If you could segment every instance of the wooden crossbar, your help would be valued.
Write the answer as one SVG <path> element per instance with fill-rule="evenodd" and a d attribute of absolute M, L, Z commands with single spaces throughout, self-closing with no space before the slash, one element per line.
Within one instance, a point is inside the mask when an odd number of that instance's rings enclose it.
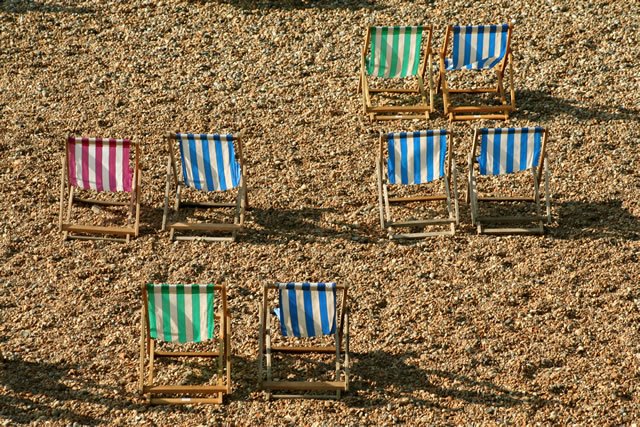
<path fill-rule="evenodd" d="M 388 199 L 389 203 L 400 203 L 422 201 L 434 201 L 445 200 L 447 199 L 446 195 L 434 195 L 430 196 L 422 196 L 400 197 L 389 197 Z"/>
<path fill-rule="evenodd" d="M 219 356 L 219 352 L 209 351 L 195 352 L 177 351 L 173 352 L 156 350 L 154 354 L 155 357 L 163 357 L 167 358 L 176 357 L 204 357 L 202 358 L 211 357 L 215 357 Z"/>
<path fill-rule="evenodd" d="M 501 201 L 510 202 L 515 202 L 519 201 L 526 202 L 534 202 L 536 198 L 525 196 L 483 196 L 477 198 L 478 201 L 501 202 Z"/>
<path fill-rule="evenodd" d="M 387 222 L 386 225 L 388 227 L 415 227 L 431 225 L 440 225 L 454 223 L 456 219 L 429 219 L 427 220 L 412 220 L 393 222 Z"/>
<path fill-rule="evenodd" d="M 136 229 L 132 228 L 110 227 L 100 226 L 83 225 L 67 224 L 62 224 L 61 231 L 71 232 L 86 233 L 99 234 L 122 235 L 124 236 L 129 235 L 134 235 Z"/>
<path fill-rule="evenodd" d="M 227 386 L 217 385 L 212 385 L 208 386 L 202 385 L 155 385 L 153 386 L 144 386 L 143 390 L 144 393 L 167 394 L 192 393 L 193 394 L 207 394 L 226 393 L 228 390 Z"/>
<path fill-rule="evenodd" d="M 495 88 L 481 88 L 459 89 L 454 89 L 448 88 L 449 93 L 497 93 L 499 89 Z"/>
<path fill-rule="evenodd" d="M 372 113 L 391 112 L 389 113 L 400 112 L 425 112 L 430 111 L 430 107 L 427 105 L 417 105 L 415 106 L 384 106 L 372 107 L 368 109 L 368 112 Z"/>
<path fill-rule="evenodd" d="M 486 227 L 479 223 L 478 228 L 479 233 L 488 234 L 498 234 L 502 235 L 519 234 L 544 234 L 544 229 L 543 224 L 537 227 L 531 228 L 520 227 L 508 228 L 500 228 Z"/>
<path fill-rule="evenodd" d="M 271 390 L 293 390 L 316 391 L 343 391 L 347 389 L 346 382 L 340 381 L 318 381 L 314 382 L 308 381 L 263 381 L 263 388 Z"/>
<path fill-rule="evenodd" d="M 321 346 L 295 347 L 275 346 L 271 348 L 271 352 L 289 353 L 293 354 L 306 353 L 320 353 L 335 354 L 336 350 L 335 347 L 319 347 Z"/>
<path fill-rule="evenodd" d="M 82 203 L 98 205 L 107 206 L 130 206 L 132 202 L 128 201 L 113 201 L 101 200 L 81 198 L 74 196 L 73 201 Z"/>
<path fill-rule="evenodd" d="M 384 88 L 375 89 L 369 88 L 369 92 L 372 93 L 420 93 L 420 92 L 419 88 L 412 89 L 394 88 L 382 89 Z"/>
<path fill-rule="evenodd" d="M 453 106 L 449 107 L 449 113 L 491 113 L 505 111 L 513 111 L 513 107 L 506 105 L 499 106 L 459 106 L 455 107 Z"/>
<path fill-rule="evenodd" d="M 170 228 L 177 230 L 183 230 L 206 231 L 234 231 L 241 230 L 242 226 L 238 224 L 225 224 L 221 223 L 217 224 L 199 223 L 188 223 L 178 222 L 176 223 L 170 224 Z"/>
<path fill-rule="evenodd" d="M 546 216 L 530 215 L 532 216 L 502 216 L 498 217 L 486 216 L 481 216 L 477 217 L 477 222 L 481 222 L 492 223 L 490 222 L 499 223 L 507 223 L 522 222 L 531 221 L 529 222 L 538 221 L 542 221 L 546 220 Z"/>
<path fill-rule="evenodd" d="M 214 398 L 204 398 L 182 397 L 178 398 L 160 397 L 154 397 L 149 400 L 150 405 L 178 404 L 222 404 L 223 395 L 218 393 L 218 396 Z"/>
<path fill-rule="evenodd" d="M 395 240 L 410 239 L 441 236 L 444 235 L 455 235 L 454 231 L 447 230 L 445 231 L 421 232 L 422 233 L 408 233 L 390 234 L 390 238 Z"/>

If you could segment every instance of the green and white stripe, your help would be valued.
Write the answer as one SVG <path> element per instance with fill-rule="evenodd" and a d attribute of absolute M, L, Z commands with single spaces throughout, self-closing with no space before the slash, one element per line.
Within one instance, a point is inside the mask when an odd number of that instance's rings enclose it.
<path fill-rule="evenodd" d="M 160 340 L 184 343 L 189 342 L 199 342 L 212 339 L 214 326 L 214 284 L 203 285 L 193 284 L 188 285 L 180 284 L 147 284 L 148 318 L 151 338 Z"/>
<path fill-rule="evenodd" d="M 421 54 L 421 45 L 423 28 L 419 26 L 395 26 L 391 27 L 370 27 L 370 55 L 368 59 L 367 70 L 368 74 L 376 77 L 391 78 L 399 78 L 417 75 Z"/>

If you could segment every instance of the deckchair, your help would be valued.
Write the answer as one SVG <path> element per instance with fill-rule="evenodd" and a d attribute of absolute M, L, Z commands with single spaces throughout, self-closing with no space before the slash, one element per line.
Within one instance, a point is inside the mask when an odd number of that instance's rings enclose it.
<path fill-rule="evenodd" d="M 389 239 L 419 238 L 446 234 L 455 235 L 455 227 L 459 222 L 459 215 L 457 191 L 457 174 L 455 164 L 451 156 L 453 144 L 451 133 L 444 129 L 411 132 L 381 133 L 376 168 L 379 201 L 380 223 L 382 228 L 388 231 Z M 415 204 L 419 202 L 441 203 L 446 202 L 446 218 L 429 217 L 431 218 L 393 220 L 391 204 Z M 436 231 L 395 233 L 396 228 L 425 228 L 426 226 Z M 400 188 L 411 191 L 412 195 L 395 195 Z M 453 197 L 451 197 L 451 187 L 453 183 Z"/>
<path fill-rule="evenodd" d="M 162 230 L 170 229 L 170 240 L 235 241 L 238 231 L 243 230 L 245 214 L 248 202 L 241 137 L 232 135 L 170 133 L 167 137 L 169 155 L 168 159 L 164 210 Z M 168 223 L 169 197 L 173 182 L 175 193 L 174 212 L 179 213 L 181 207 L 227 209 L 234 208 L 234 215 L 225 222 L 191 222 L 187 221 Z M 208 192 L 210 200 L 217 194 L 226 194 L 227 198 L 221 201 L 181 201 L 182 192 L 186 190 Z M 188 231 L 197 232 L 218 233 L 218 236 L 175 235 L 175 231 L 182 232 Z M 173 151 L 177 140 L 179 151 L 179 159 Z M 182 170 L 182 176 L 178 175 L 178 168 Z M 235 200 L 231 199 L 235 190 Z M 225 197 L 221 195 L 217 198 Z"/>
<path fill-rule="evenodd" d="M 141 317 L 141 326 L 139 380 L 139 390 L 149 404 L 222 403 L 223 396 L 231 391 L 231 372 L 230 349 L 231 320 L 227 304 L 227 289 L 225 285 L 203 284 L 146 284 L 141 287 L 143 302 Z M 181 362 L 186 358 L 193 360 L 197 358 L 217 358 L 217 371 L 208 384 L 192 385 L 173 384 L 172 380 L 170 384 L 155 384 L 155 362 L 156 358 L 179 358 Z M 213 346 L 218 347 L 213 351 L 196 351 L 194 347 Z M 188 347 L 185 352 L 176 349 Z M 190 366 L 191 372 L 196 369 Z"/>
<path fill-rule="evenodd" d="M 433 102 L 432 52 L 431 48 L 432 26 L 402 26 L 382 27 L 374 26 L 367 29 L 361 60 L 361 69 L 358 90 L 363 94 L 363 113 L 368 115 L 371 121 L 396 119 L 429 118 L 429 113 L 434 111 Z M 372 97 L 389 96 L 397 97 L 402 94 L 406 97 L 411 94 L 413 99 L 419 97 L 419 102 L 413 101 L 407 106 L 394 101 L 394 105 L 374 104 Z M 425 73 L 429 87 L 428 102 L 424 84 Z M 405 98 L 404 103 L 409 103 Z"/>
<path fill-rule="evenodd" d="M 471 204 L 472 223 L 477 226 L 478 233 L 509 234 L 519 233 L 538 234 L 544 233 L 544 220 L 548 224 L 551 220 L 549 181 L 549 172 L 545 150 L 548 134 L 541 126 L 532 128 L 500 128 L 490 129 L 484 128 L 475 130 L 472 148 L 468 161 L 469 171 L 469 182 L 467 199 Z M 500 202 L 504 204 L 516 205 L 515 208 L 530 210 L 533 202 L 535 215 L 529 213 L 509 216 L 480 216 L 479 208 L 480 202 Z M 522 181 L 529 181 L 518 172 L 530 171 L 532 179 L 532 195 L 522 196 Z M 478 189 L 478 177 L 484 177 L 485 189 L 492 184 L 499 194 L 480 193 Z M 544 180 L 543 192 L 547 214 L 542 216 L 541 187 L 543 176 Z M 505 185 L 508 185 L 510 195 L 506 197 Z M 513 224 L 505 228 L 504 224 Z"/>
<path fill-rule="evenodd" d="M 511 24 L 496 25 L 464 26 L 449 26 L 446 32 L 444 42 L 441 48 L 439 58 L 439 73 L 437 85 L 442 91 L 445 112 L 451 121 L 458 120 L 487 119 L 508 119 L 510 112 L 515 110 L 515 91 L 513 81 L 513 59 L 510 45 L 512 29 Z M 482 77 L 486 77 L 487 71 L 495 69 L 497 82 L 494 87 L 476 87 L 470 75 L 462 70 L 473 70 L 479 73 L 483 73 Z M 461 105 L 453 100 L 452 94 L 466 94 L 474 98 L 482 94 L 492 94 L 487 96 L 495 100 L 481 100 L 472 105 Z M 467 85 L 454 89 L 449 87 L 447 76 L 456 74 L 458 85 Z M 509 102 L 505 90 L 505 77 L 507 66 L 509 67 L 508 80 Z M 451 44 L 451 58 L 447 57 L 449 46 Z M 495 105 L 482 105 L 491 102 Z"/>
<path fill-rule="evenodd" d="M 63 240 L 69 238 L 99 240 L 129 241 L 132 236 L 138 237 L 139 229 L 141 172 L 139 164 L 139 145 L 126 139 L 75 137 L 68 136 L 61 170 L 59 212 L 59 228 L 63 235 Z M 128 207 L 127 226 L 113 225 L 79 224 L 72 217 L 73 208 L 79 204 L 89 204 L 96 207 L 91 209 L 79 209 L 81 214 L 94 217 L 93 223 L 98 221 L 97 217 L 103 210 L 97 207 L 123 206 Z M 135 153 L 135 157 L 131 166 L 130 154 L 132 146 Z M 123 197 L 122 193 L 127 193 L 127 200 Z"/>
<path fill-rule="evenodd" d="M 259 354 L 259 387 L 266 391 L 267 398 L 340 398 L 341 392 L 348 391 L 349 383 L 349 320 L 347 302 L 347 286 L 333 283 L 308 283 L 281 283 L 265 285 L 263 289 L 263 301 L 260 311 Z M 333 381 L 305 381 L 277 380 L 273 374 L 273 360 L 278 352 L 296 355 L 313 354 L 335 354 L 335 376 Z M 272 317 L 269 313 L 269 291 L 278 290 L 279 306 L 272 312 L 279 321 L 281 334 L 277 334 L 272 324 Z M 322 336 L 333 336 L 333 345 L 316 345 L 328 340 Z M 284 341 L 287 345 L 272 345 L 273 340 Z M 289 391 L 295 394 L 273 394 L 274 391 Z M 264 374 L 264 366 L 266 360 L 266 380 Z M 337 299 L 338 289 L 342 297 Z"/>

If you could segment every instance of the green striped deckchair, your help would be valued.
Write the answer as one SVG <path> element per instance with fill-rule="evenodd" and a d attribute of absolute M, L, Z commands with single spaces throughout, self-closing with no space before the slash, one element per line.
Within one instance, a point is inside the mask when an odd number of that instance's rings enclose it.
<path fill-rule="evenodd" d="M 364 112 L 372 121 L 402 118 L 429 118 L 429 114 L 433 109 L 433 83 L 430 67 L 432 55 L 431 46 L 432 26 L 373 26 L 368 28 L 362 53 L 361 72 L 359 87 L 363 94 L 363 102 Z M 401 94 L 417 96 L 421 99 L 418 103 L 414 101 L 407 105 L 399 104 L 392 99 L 386 101 L 394 104 L 374 105 L 372 98 L 374 94 L 387 97 L 392 96 L 397 97 Z M 429 103 L 427 103 L 424 82 L 425 74 L 429 67 L 428 81 L 429 85 Z M 404 79 L 418 80 L 409 88 Z"/>
<path fill-rule="evenodd" d="M 221 403 L 223 394 L 230 392 L 230 360 L 229 356 L 230 316 L 227 309 L 226 287 L 222 285 L 206 284 L 147 284 L 142 287 L 143 300 L 141 346 L 140 351 L 140 390 L 143 395 L 149 395 L 148 402 L 152 403 Z M 218 364 L 217 379 L 214 385 L 154 385 L 154 360 L 159 357 L 198 357 L 217 358 Z M 217 341 L 217 351 L 166 351 L 162 342 L 175 344 L 196 343 L 203 343 L 208 341 Z M 181 397 L 155 397 L 159 395 L 173 395 L 175 394 L 185 395 Z M 206 395 L 206 397 L 197 397 L 193 395 Z M 216 301 L 218 308 L 215 312 Z"/>

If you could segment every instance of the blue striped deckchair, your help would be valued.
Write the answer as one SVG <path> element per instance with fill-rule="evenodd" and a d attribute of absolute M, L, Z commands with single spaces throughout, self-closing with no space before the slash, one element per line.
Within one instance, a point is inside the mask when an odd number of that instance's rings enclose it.
<path fill-rule="evenodd" d="M 372 121 L 402 118 L 429 118 L 429 113 L 433 111 L 433 82 L 430 66 L 432 59 L 431 44 L 432 26 L 393 26 L 387 27 L 373 26 L 368 28 L 362 53 L 359 89 L 363 94 L 363 104 L 364 114 L 369 116 Z M 372 100 L 372 94 L 384 94 L 396 96 L 400 94 L 412 94 L 420 97 L 420 102 L 413 101 L 408 105 L 373 105 Z M 425 74 L 428 70 L 429 102 L 427 104 L 424 83 Z M 408 78 L 417 80 L 417 85 L 408 88 L 401 83 Z M 374 84 L 376 79 L 386 82 Z M 393 86 L 392 81 L 397 82 Z M 370 82 L 369 78 L 375 79 Z"/>
<path fill-rule="evenodd" d="M 176 193 L 175 211 L 181 207 L 222 208 L 235 208 L 234 222 L 203 223 L 175 222 L 168 225 L 171 240 L 192 240 L 196 239 L 220 241 L 234 241 L 238 231 L 243 228 L 245 211 L 247 207 L 247 192 L 244 174 L 241 139 L 235 135 L 170 133 L 168 137 L 169 154 L 163 223 L 162 229 L 166 231 L 171 180 L 175 183 Z M 211 193 L 221 193 L 236 190 L 236 202 L 187 202 L 180 200 L 180 187 Z M 219 232 L 232 234 L 223 237 L 175 236 L 174 231 L 188 231 L 188 230 L 200 232 Z M 174 144 L 178 143 L 179 158 L 174 153 Z M 182 173 L 180 177 L 176 163 L 179 159 Z"/>
<path fill-rule="evenodd" d="M 457 180 L 455 164 L 447 154 L 451 149 L 452 141 L 451 133 L 446 130 L 427 130 L 422 131 L 381 134 L 377 167 L 380 219 L 381 227 L 387 230 L 390 238 L 416 238 L 446 234 L 451 235 L 455 234 L 455 226 L 459 221 L 457 194 Z M 446 201 L 447 218 L 414 219 L 394 221 L 392 215 L 391 204 L 407 204 L 422 201 Z M 391 194 L 392 188 L 409 185 L 420 185 L 420 190 L 431 187 L 430 194 L 395 197 Z M 394 228 L 422 228 L 445 226 L 449 229 L 424 232 L 413 232 L 395 233 Z M 434 185 L 426 185 L 436 181 L 442 181 L 442 190 L 438 192 L 438 187 Z M 450 171 L 453 175 L 453 204 L 450 190 L 451 182 Z M 385 161 L 384 142 L 386 141 L 386 163 Z"/>
<path fill-rule="evenodd" d="M 515 109 L 515 93 L 513 82 L 512 57 L 510 43 L 512 28 L 510 24 L 499 25 L 455 26 L 448 27 L 440 53 L 440 71 L 438 79 L 438 87 L 442 88 L 445 113 L 449 115 L 450 120 L 466 120 L 482 118 L 495 119 L 508 119 L 509 113 Z M 447 73 L 463 70 L 472 70 L 481 71 L 495 69 L 497 70 L 497 82 L 495 87 L 485 88 L 470 87 L 457 89 L 450 88 L 446 79 Z M 488 93 L 497 95 L 496 105 L 457 105 L 452 102 L 451 94 L 477 94 Z M 509 81 L 510 103 L 507 102 L 504 85 L 505 71 L 509 64 Z M 451 44 L 451 57 L 447 57 L 447 49 Z"/>
<path fill-rule="evenodd" d="M 471 204 L 472 223 L 478 227 L 478 233 L 508 234 L 515 233 L 544 233 L 544 220 L 549 223 L 551 219 L 550 206 L 549 177 L 545 151 L 547 136 L 547 132 L 540 126 L 530 128 L 496 128 L 490 129 L 484 128 L 475 130 L 472 149 L 469 159 L 469 183 L 467 199 Z M 511 175 L 528 170 L 532 172 L 533 190 L 533 196 L 515 196 L 479 195 L 477 185 L 477 176 L 488 176 Z M 534 202 L 536 215 L 527 215 L 492 217 L 479 215 L 479 202 Z M 535 227 L 489 227 L 493 223 L 535 223 Z M 540 186 L 544 173 L 544 192 L 546 208 L 546 216 L 541 215 Z M 477 163 L 477 172 L 473 166 Z"/>
<path fill-rule="evenodd" d="M 227 307 L 226 286 L 209 284 L 149 284 L 142 286 L 143 304 L 141 319 L 140 368 L 140 391 L 150 404 L 165 403 L 221 403 L 224 394 L 230 393 L 230 317 Z M 154 360 L 160 357 L 217 358 L 218 364 L 215 384 L 199 385 L 154 385 Z M 218 342 L 216 351 L 173 351 L 161 350 L 164 341 L 175 344 L 196 343 L 203 343 L 214 340 Z M 217 314 L 213 307 L 217 296 Z M 184 395 L 181 397 L 168 397 L 172 395 Z M 215 327 L 216 317 L 220 325 Z"/>
<path fill-rule="evenodd" d="M 265 286 L 263 292 L 263 303 L 260 314 L 259 363 L 259 381 L 262 387 L 267 393 L 267 398 L 276 397 L 294 397 L 339 398 L 341 393 L 348 390 L 349 360 L 348 333 L 348 313 L 346 305 L 347 287 L 331 283 L 305 283 L 281 283 Z M 274 353 L 291 353 L 295 354 L 314 353 L 335 354 L 336 358 L 335 377 L 333 381 L 281 381 L 273 379 L 272 370 Z M 271 325 L 271 316 L 268 316 L 268 298 L 269 290 L 278 290 L 279 306 L 273 310 L 280 324 L 281 339 L 286 340 L 303 338 L 317 340 L 324 336 L 334 336 L 334 346 L 272 346 L 273 332 Z M 284 391 L 308 392 L 305 394 L 273 394 L 273 391 Z M 263 366 L 266 358 L 266 381 L 263 375 Z M 332 392 L 334 394 L 307 394 L 309 392 L 327 393 Z M 336 297 L 340 290 L 341 298 Z"/>

